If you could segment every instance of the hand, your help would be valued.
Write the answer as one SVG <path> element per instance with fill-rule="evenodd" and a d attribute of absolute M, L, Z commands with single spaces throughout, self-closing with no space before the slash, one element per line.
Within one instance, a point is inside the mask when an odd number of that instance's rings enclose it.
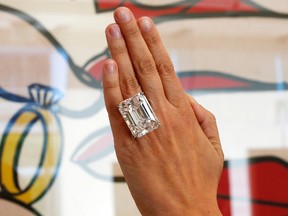
<path fill-rule="evenodd" d="M 113 133 L 117 157 L 131 193 L 142 215 L 156 216 L 161 215 L 167 216 L 172 215 L 178 216 L 193 215 L 221 215 L 217 203 L 217 189 L 223 166 L 224 157 L 221 147 L 215 118 L 212 114 L 200 105 L 191 97 L 186 94 L 181 85 L 174 70 L 173 65 L 162 43 L 156 28 L 151 19 L 144 17 L 136 20 L 131 11 L 126 8 L 122 7 L 115 11 L 114 16 L 116 23 L 109 25 L 106 30 L 107 41 L 113 60 L 109 59 L 105 63 L 103 71 L 103 83 L 105 102 Z M 159 128 L 138 139 L 133 139 L 129 130 L 116 106 L 122 101 L 140 92 L 144 92 L 161 124 Z"/>

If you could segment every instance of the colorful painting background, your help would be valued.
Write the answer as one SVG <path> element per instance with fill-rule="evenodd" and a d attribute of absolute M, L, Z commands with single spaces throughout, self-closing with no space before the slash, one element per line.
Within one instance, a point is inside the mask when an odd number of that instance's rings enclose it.
<path fill-rule="evenodd" d="M 288 30 L 287 26 L 288 8 L 286 1 L 251 0 L 153 1 L 60 0 L 54 1 L 16 0 L 14 1 L 0 1 L 0 192 L 0 215 L 139 215 L 127 188 L 113 151 L 113 142 L 103 101 L 101 86 L 101 67 L 103 60 L 109 57 L 105 40 L 104 31 L 107 24 L 113 22 L 112 17 L 113 10 L 121 5 L 131 8 L 137 16 L 147 15 L 153 18 L 157 25 L 170 54 L 183 87 L 201 103 L 216 115 L 226 159 L 224 172 L 220 183 L 218 195 L 219 204 L 224 215 L 288 215 L 288 182 L 288 100 L 287 93 L 288 83 Z"/>

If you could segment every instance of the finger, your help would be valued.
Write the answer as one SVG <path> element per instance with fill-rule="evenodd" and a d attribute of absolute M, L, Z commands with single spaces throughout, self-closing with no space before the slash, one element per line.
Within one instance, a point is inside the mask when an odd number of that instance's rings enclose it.
<path fill-rule="evenodd" d="M 121 135 L 122 137 L 120 138 L 127 137 L 131 137 L 131 135 L 127 127 L 124 122 L 120 113 L 118 110 L 118 105 L 122 100 L 123 102 L 123 98 L 120 87 L 119 78 L 117 67 L 116 63 L 111 59 L 109 59 L 104 63 L 103 72 L 103 89 L 106 108 L 109 115 L 109 118 L 113 134 L 115 139 L 119 139 Z"/>
<path fill-rule="evenodd" d="M 137 93 L 142 92 L 142 90 L 139 84 L 135 75 L 134 71 L 126 46 L 124 39 L 122 36 L 119 26 L 116 24 L 110 24 L 106 29 L 106 37 L 109 49 L 112 57 L 116 62 L 118 67 L 119 75 L 120 86 L 123 98 L 126 99 L 136 94 Z"/>
<path fill-rule="evenodd" d="M 194 98 L 189 95 L 187 95 L 189 98 L 190 103 L 192 108 L 193 109 L 199 124 L 203 131 L 214 147 L 218 154 L 223 160 L 224 156 L 221 145 L 219 135 L 215 116 L 209 111 L 199 104 Z"/>
<path fill-rule="evenodd" d="M 143 17 L 138 20 L 138 24 L 144 39 L 155 61 L 156 66 L 160 76 L 167 99 L 175 106 L 179 106 L 180 103 L 186 101 L 186 95 L 176 74 L 174 68 L 173 64 L 162 42 L 158 32 L 153 22 L 149 17 Z"/>
<path fill-rule="evenodd" d="M 219 137 L 218 132 L 216 121 L 216 119 L 214 115 L 199 104 L 194 98 L 189 95 L 188 95 L 190 102 L 191 106 L 193 109 L 196 116 L 198 122 L 204 132 L 208 138 L 217 138 Z"/>
<path fill-rule="evenodd" d="M 143 38 L 136 22 L 135 18 L 130 10 L 124 7 L 121 7 L 116 10 L 114 14 L 115 21 L 119 26 L 125 40 L 130 57 L 133 66 L 136 74 L 137 79 L 146 95 L 150 100 L 156 99 L 157 101 L 161 100 L 165 97 L 161 81 L 153 58 Z"/>

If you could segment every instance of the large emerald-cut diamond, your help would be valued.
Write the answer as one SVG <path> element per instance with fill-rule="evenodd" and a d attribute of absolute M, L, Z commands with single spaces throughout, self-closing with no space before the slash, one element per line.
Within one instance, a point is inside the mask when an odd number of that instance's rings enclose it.
<path fill-rule="evenodd" d="M 119 110 L 122 115 L 134 138 L 138 138 L 150 132 L 157 128 L 160 124 L 159 120 L 158 120 L 153 111 L 147 99 L 144 94 L 145 93 L 138 93 L 132 97 L 125 100 L 121 102 L 118 106 Z"/>

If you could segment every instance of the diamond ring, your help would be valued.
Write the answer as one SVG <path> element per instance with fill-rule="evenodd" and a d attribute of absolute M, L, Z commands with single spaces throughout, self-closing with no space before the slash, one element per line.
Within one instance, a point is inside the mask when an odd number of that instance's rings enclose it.
<path fill-rule="evenodd" d="M 134 138 L 139 138 L 156 129 L 159 127 L 160 123 L 155 114 L 143 92 L 142 93 L 138 93 L 135 95 L 121 102 L 118 106 L 118 108 L 122 116 L 130 130 Z"/>

